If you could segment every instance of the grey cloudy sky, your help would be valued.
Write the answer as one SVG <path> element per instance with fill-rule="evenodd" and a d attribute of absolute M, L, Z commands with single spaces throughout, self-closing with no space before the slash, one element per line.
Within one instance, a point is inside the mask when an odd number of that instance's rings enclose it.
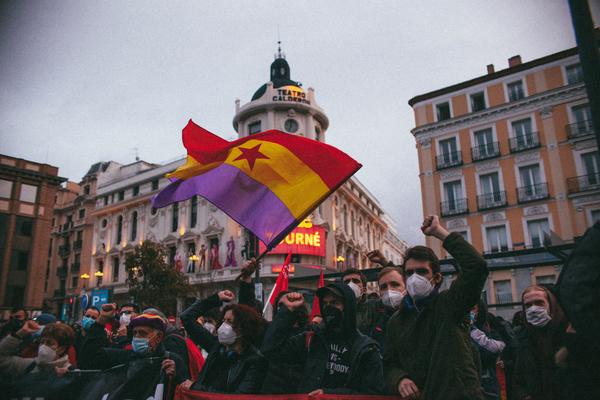
<path fill-rule="evenodd" d="M 365 164 L 358 176 L 397 222 L 401 237 L 411 243 L 422 242 L 419 229 L 422 213 L 416 149 L 410 130 L 414 127 L 413 114 L 407 102 L 410 97 L 484 74 L 486 64 L 494 63 L 497 70 L 507 68 L 507 58 L 518 53 L 527 61 L 574 46 L 574 38 L 566 0 L 447 1 L 142 1 L 20 1 L 2 1 L 0 21 L 0 152 L 58 166 L 61 175 L 78 182 L 92 163 L 100 160 L 133 161 L 136 146 L 142 159 L 152 162 L 165 161 L 184 154 L 179 133 L 189 119 L 228 139 L 236 136 L 231 124 L 236 97 L 246 104 L 256 89 L 269 79 L 269 66 L 275 53 L 278 24 L 293 79 L 315 88 L 317 101 L 331 118 L 327 140 Z"/>

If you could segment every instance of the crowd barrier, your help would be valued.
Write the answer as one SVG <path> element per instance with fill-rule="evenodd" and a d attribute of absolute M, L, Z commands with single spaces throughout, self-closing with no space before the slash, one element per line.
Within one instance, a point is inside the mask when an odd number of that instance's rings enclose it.
<path fill-rule="evenodd" d="M 274 400 L 343 400 L 399 400 L 399 396 L 360 395 L 343 395 L 325 394 L 310 396 L 307 394 L 284 394 L 278 395 L 274 394 L 262 395 L 250 394 L 246 395 L 232 394 L 212 393 L 190 390 L 178 387 L 175 394 L 174 400 L 249 400 L 253 399 L 260 400 L 265 400 L 269 399 Z"/>

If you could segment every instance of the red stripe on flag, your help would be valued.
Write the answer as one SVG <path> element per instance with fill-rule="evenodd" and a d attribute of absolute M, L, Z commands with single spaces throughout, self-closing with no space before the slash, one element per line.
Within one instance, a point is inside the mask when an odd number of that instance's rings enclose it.
<path fill-rule="evenodd" d="M 289 286 L 289 267 L 291 260 L 291 253 L 288 253 L 283 266 L 279 274 L 275 284 L 275 287 L 269 299 L 269 303 L 275 308 L 275 300 L 279 294 L 283 291 L 287 291 Z"/>

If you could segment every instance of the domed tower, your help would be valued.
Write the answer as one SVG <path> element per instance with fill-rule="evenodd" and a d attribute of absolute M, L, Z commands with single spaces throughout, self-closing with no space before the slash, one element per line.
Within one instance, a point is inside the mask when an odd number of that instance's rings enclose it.
<path fill-rule="evenodd" d="M 317 105 L 314 95 L 314 89 L 305 90 L 300 82 L 291 80 L 290 67 L 280 47 L 270 67 L 270 81 L 259 87 L 252 97 L 250 102 L 241 106 L 240 99 L 236 100 L 236 112 L 232 123 L 240 138 L 256 133 L 268 130 L 275 129 L 325 142 L 325 134 L 329 125 L 329 121 L 323 110 Z"/>

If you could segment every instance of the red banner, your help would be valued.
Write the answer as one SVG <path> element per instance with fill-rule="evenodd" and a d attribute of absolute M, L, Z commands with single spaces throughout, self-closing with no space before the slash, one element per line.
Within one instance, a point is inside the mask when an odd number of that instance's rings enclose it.
<path fill-rule="evenodd" d="M 250 400 L 254 399 L 263 400 L 271 399 L 278 400 L 282 400 L 286 399 L 293 400 L 372 400 L 388 400 L 399 399 L 399 396 L 356 395 L 341 395 L 325 394 L 310 396 L 307 394 L 290 394 L 274 395 L 276 394 L 262 395 L 251 394 L 247 395 L 231 394 L 212 393 L 189 390 L 178 387 L 174 399 L 177 400 Z"/>
<path fill-rule="evenodd" d="M 297 227 L 291 232 L 275 247 L 268 254 L 289 254 L 287 253 L 298 254 L 312 255 L 325 257 L 326 253 L 326 240 L 324 228 L 310 224 L 310 227 Z M 259 250 L 262 254 L 266 249 L 265 245 L 260 241 Z"/>

